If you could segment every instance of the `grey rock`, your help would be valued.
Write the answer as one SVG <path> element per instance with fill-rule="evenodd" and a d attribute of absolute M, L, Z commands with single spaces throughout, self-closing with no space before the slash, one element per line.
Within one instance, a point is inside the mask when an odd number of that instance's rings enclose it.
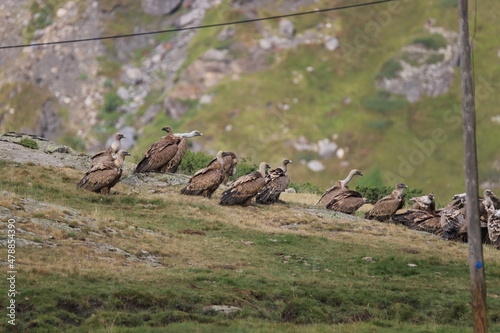
<path fill-rule="evenodd" d="M 144 113 L 139 122 L 140 122 L 141 125 L 146 125 L 151 123 L 157 115 L 161 112 L 162 108 L 160 105 L 156 104 L 152 104 Z"/>
<path fill-rule="evenodd" d="M 203 54 L 202 59 L 206 61 L 218 61 L 220 62 L 229 60 L 229 51 L 224 49 L 222 50 L 213 49 L 209 49 Z"/>
<path fill-rule="evenodd" d="M 141 5 L 144 12 L 151 15 L 165 15 L 170 14 L 177 10 L 180 6 L 184 0 L 142 0 Z"/>
<path fill-rule="evenodd" d="M 177 100 L 169 97 L 167 97 L 164 101 L 163 106 L 166 112 L 172 119 L 177 120 L 181 118 L 185 113 L 188 109 L 188 106 Z"/>
<path fill-rule="evenodd" d="M 295 27 L 293 23 L 290 20 L 286 19 L 281 19 L 279 23 L 279 33 L 283 36 L 290 39 L 293 38 L 293 37 L 295 33 Z"/>
<path fill-rule="evenodd" d="M 144 79 L 144 75 L 140 69 L 135 67 L 127 66 L 125 66 L 120 76 L 120 77 L 123 82 L 128 85 L 137 85 L 143 83 Z"/>
<path fill-rule="evenodd" d="M 283 192 L 288 193 L 296 193 L 296 190 L 293 188 L 288 188 Z"/>
<path fill-rule="evenodd" d="M 205 312 L 216 312 L 228 314 L 236 312 L 241 311 L 241 308 L 233 306 L 223 305 L 208 305 L 210 306 L 206 306 L 201 309 Z"/>
<path fill-rule="evenodd" d="M 327 50 L 332 51 L 333 51 L 338 48 L 340 44 L 337 38 L 335 37 L 331 37 L 329 38 L 328 38 L 324 41 L 324 45 Z"/>
<path fill-rule="evenodd" d="M 311 170 L 315 172 L 319 172 L 324 170 L 325 168 L 323 164 L 320 161 L 316 160 L 312 160 L 307 163 L 307 167 Z"/>
<path fill-rule="evenodd" d="M 177 20 L 176 25 L 179 27 L 184 27 L 191 24 L 192 25 L 196 25 L 201 23 L 203 19 L 205 14 L 205 10 L 200 8 L 196 8 L 187 13 L 183 15 Z"/>
<path fill-rule="evenodd" d="M 117 95 L 123 100 L 125 101 L 129 99 L 130 97 L 129 91 L 124 87 L 122 86 L 120 87 L 119 87 L 117 91 Z"/>

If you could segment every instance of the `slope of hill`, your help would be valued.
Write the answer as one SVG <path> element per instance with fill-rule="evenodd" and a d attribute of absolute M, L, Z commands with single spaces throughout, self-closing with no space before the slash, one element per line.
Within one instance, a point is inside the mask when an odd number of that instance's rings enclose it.
<path fill-rule="evenodd" d="M 327 332 L 334 330 L 340 332 L 466 332 L 471 330 L 470 294 L 466 244 L 446 241 L 429 234 L 409 230 L 404 227 L 331 212 L 306 204 L 301 194 L 290 194 L 284 198 L 289 203 L 266 206 L 224 207 L 217 204 L 220 190 L 210 199 L 178 195 L 181 186 L 171 180 L 145 176 L 130 183 L 130 167 L 110 197 L 76 189 L 75 185 L 84 173 L 84 168 L 76 167 L 85 156 L 70 151 L 63 153 L 46 149 L 34 150 L 20 146 L 15 150 L 1 141 L 0 213 L 2 220 L 0 242 L 5 252 L 11 239 L 15 239 L 14 257 L 0 263 L 16 277 L 3 285 L 1 304 L 4 310 L 15 299 L 15 327 L 9 323 L 12 317 L 2 316 L 0 326 L 7 332 Z M 499 332 L 500 291 L 498 251 L 487 244 L 484 248 L 490 332 Z M 27 152 L 37 156 L 36 163 L 19 161 Z"/>
<path fill-rule="evenodd" d="M 205 134 L 203 139 L 192 140 L 193 149 L 213 153 L 220 149 L 231 150 L 255 163 L 264 160 L 276 166 L 285 156 L 296 162 L 291 169 L 293 179 L 300 182 L 308 181 L 326 188 L 354 167 L 366 173 L 359 184 L 388 185 L 398 180 L 436 194 L 443 203 L 453 194 L 463 192 L 464 182 L 460 111 L 460 89 L 456 34 L 458 27 L 456 1 L 413 0 L 230 26 L 43 48 L 6 50 L 0 64 L 1 129 L 32 131 L 79 149 L 99 150 L 112 132 L 127 130 L 136 160 L 160 134 L 158 129 L 168 124 L 180 132 L 198 129 Z M 0 33 L 9 44 L 114 35 L 234 21 L 354 4 L 362 1 L 273 1 L 174 1 L 164 7 L 156 0 L 71 1 L 53 0 L 42 4 L 32 1 L 8 1 L 3 6 L 9 13 Z M 477 118 L 480 179 L 482 187 L 497 188 L 500 157 L 496 149 L 499 62 L 498 26 L 493 23 L 500 5 L 492 0 L 479 3 L 473 31 L 478 114 Z"/>

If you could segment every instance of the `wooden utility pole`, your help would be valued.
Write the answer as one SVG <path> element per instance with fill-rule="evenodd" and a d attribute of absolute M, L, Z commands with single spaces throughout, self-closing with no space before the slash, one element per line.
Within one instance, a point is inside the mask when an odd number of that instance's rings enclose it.
<path fill-rule="evenodd" d="M 473 324 L 475 333 L 484 333 L 488 331 L 487 323 L 486 304 L 486 288 L 479 213 L 478 173 L 476 147 L 476 128 L 474 94 L 471 64 L 471 50 L 469 38 L 468 13 L 468 0 L 459 0 L 460 51 L 461 78 L 462 92 L 463 124 L 463 129 L 465 152 L 465 162 L 466 184 L 469 259 L 471 286 L 472 300 Z"/>

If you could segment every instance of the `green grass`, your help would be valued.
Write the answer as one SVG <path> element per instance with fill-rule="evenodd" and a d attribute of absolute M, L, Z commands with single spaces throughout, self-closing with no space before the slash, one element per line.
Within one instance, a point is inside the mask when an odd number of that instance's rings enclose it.
<path fill-rule="evenodd" d="M 471 329 L 470 292 L 466 245 L 430 238 L 398 226 L 360 220 L 351 222 L 303 213 L 290 206 L 220 207 L 215 200 L 179 196 L 175 187 L 166 195 L 127 195 L 129 187 L 117 185 L 118 194 L 107 196 L 77 190 L 74 185 L 84 172 L 74 170 L 21 165 L 13 169 L 10 163 L 0 163 L 0 189 L 16 193 L 19 197 L 1 204 L 14 208 L 20 197 L 29 197 L 81 210 L 85 216 L 98 219 L 91 224 L 83 223 L 79 230 L 63 233 L 41 229 L 42 236 L 18 235 L 24 238 L 45 242 L 43 233 L 54 236 L 59 247 L 18 247 L 18 285 L 23 297 L 18 298 L 18 329 L 36 332 L 78 332 L 114 330 L 129 332 L 167 331 L 178 332 L 242 332 L 323 332 L 333 328 L 342 332 L 423 332 L 465 332 Z M 500 273 L 497 251 L 490 248 L 485 250 L 486 274 L 488 285 L 488 310 L 492 332 L 496 331 L 500 308 L 500 284 L 495 277 Z M 107 243 L 139 256 L 143 249 L 155 255 L 162 266 L 156 269 L 145 263 L 134 263 L 118 253 L 102 253 L 89 246 L 82 246 L 84 242 Z M 201 308 L 212 303 L 239 306 L 241 311 L 231 315 L 204 313 Z M 50 211 L 37 213 L 38 218 L 62 219 L 61 214 Z M 94 235 L 105 227 L 118 231 L 103 238 Z M 286 230 L 279 226 L 298 222 L 302 230 Z M 180 233 L 185 229 L 204 231 L 204 236 Z M 34 228 L 25 215 L 23 228 Z M 6 319 L 2 317 L 0 324 L 7 329 Z"/>

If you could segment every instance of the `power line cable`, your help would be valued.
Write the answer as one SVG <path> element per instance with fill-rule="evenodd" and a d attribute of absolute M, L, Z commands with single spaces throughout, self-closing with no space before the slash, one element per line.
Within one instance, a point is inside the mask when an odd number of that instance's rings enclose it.
<path fill-rule="evenodd" d="M 275 19 L 291 17 L 326 12 L 346 9 L 379 4 L 398 1 L 400 0 L 380 0 L 371 2 L 324 9 L 319 9 L 311 11 L 294 13 L 261 18 L 252 19 L 229 22 L 198 26 L 181 28 L 163 30 L 147 32 L 99 37 L 49 42 L 41 43 L 23 44 L 3 46 L 0 46 L 0 49 L 8 49 L 28 47 L 47 46 L 51 45 L 75 43 L 111 39 L 125 38 L 148 35 L 164 33 L 178 32 L 180 31 L 193 30 L 231 25 L 241 24 Z"/>

